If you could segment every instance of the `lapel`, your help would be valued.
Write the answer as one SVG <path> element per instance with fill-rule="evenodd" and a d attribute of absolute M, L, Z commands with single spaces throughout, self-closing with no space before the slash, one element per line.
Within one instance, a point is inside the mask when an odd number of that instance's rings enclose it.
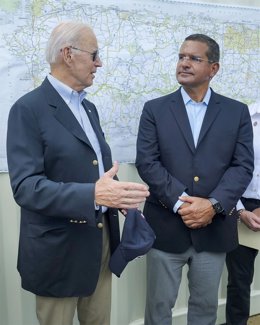
<path fill-rule="evenodd" d="M 91 106 L 89 102 L 85 99 L 84 99 L 82 103 L 83 106 L 85 110 L 94 131 L 95 131 L 100 147 L 103 156 L 104 154 L 105 148 L 107 144 L 104 138 L 102 130 L 100 126 L 99 120 L 97 119 L 97 115 L 95 111 L 93 110 L 93 106 Z"/>
<path fill-rule="evenodd" d="M 172 95 L 171 111 L 173 114 L 175 118 L 181 132 L 191 151 L 195 153 L 195 147 L 192 133 L 188 117 L 184 103 L 181 94 L 180 89 L 175 92 Z"/>
<path fill-rule="evenodd" d="M 49 105 L 53 108 L 54 108 L 54 117 L 71 133 L 77 138 L 92 148 L 91 144 L 85 133 L 75 117 L 67 105 L 62 98 L 49 82 L 47 78 L 42 82 L 42 87 Z"/>
<path fill-rule="evenodd" d="M 82 103 L 91 124 L 96 134 L 99 143 L 102 156 L 103 163 L 105 171 L 109 170 L 112 167 L 111 154 L 110 148 L 105 139 L 103 133 L 96 110 L 95 106 L 85 99 L 84 99 Z"/>
<path fill-rule="evenodd" d="M 198 140 L 197 147 L 198 147 L 203 139 L 206 135 L 210 128 L 210 127 L 216 118 L 219 113 L 221 108 L 220 103 L 220 102 L 216 93 L 211 89 L 211 95 L 204 119 L 202 125 Z"/>
<path fill-rule="evenodd" d="M 83 106 L 91 124 L 93 129 L 95 132 L 98 139 L 99 143 L 103 143 L 105 141 L 104 138 L 101 127 L 100 126 L 99 120 L 96 118 L 97 116 L 95 111 L 88 101 L 85 98 L 82 103 Z"/>

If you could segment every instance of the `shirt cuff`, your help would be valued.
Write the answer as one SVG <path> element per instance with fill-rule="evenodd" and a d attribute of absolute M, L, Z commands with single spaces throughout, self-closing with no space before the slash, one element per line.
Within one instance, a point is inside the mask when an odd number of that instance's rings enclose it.
<path fill-rule="evenodd" d="M 180 200 L 178 200 L 174 206 L 173 208 L 173 212 L 176 213 L 177 213 L 177 212 L 180 207 L 184 202 Z M 181 196 L 190 196 L 185 192 L 183 192 Z"/>
<path fill-rule="evenodd" d="M 236 205 L 236 209 L 237 211 L 243 209 L 245 209 L 244 205 L 242 204 L 241 200 L 239 200 Z"/>

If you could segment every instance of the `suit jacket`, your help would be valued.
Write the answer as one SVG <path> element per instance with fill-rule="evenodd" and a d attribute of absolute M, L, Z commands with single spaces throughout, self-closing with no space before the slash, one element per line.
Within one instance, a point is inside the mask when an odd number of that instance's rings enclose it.
<path fill-rule="evenodd" d="M 9 172 L 14 197 L 21 209 L 21 217 L 18 262 L 18 269 L 21 275 L 23 288 L 41 296 L 65 297 L 72 296 L 87 296 L 92 294 L 95 289 L 99 275 L 102 250 L 102 231 L 97 227 L 102 215 L 101 210 L 95 210 L 94 197 L 95 182 L 99 179 L 98 162 L 95 152 L 83 130 L 69 108 L 46 78 L 41 86 L 19 99 L 12 107 L 9 115 L 7 141 L 7 153 Z M 89 118 L 100 144 L 105 171 L 111 168 L 112 164 L 110 149 L 104 138 L 96 108 L 91 102 L 84 100 L 84 105 Z M 119 228 L 117 210 L 109 208 L 106 214 L 109 227 L 111 247 L 112 253 L 119 242 Z"/>
<path fill-rule="evenodd" d="M 194 142 L 185 106 L 179 89 L 174 93 L 146 102 L 140 120 L 137 144 L 137 151 L 136 166 L 141 177 L 149 186 L 151 195 L 146 200 L 144 211 L 146 217 L 156 234 L 155 248 L 169 252 L 180 253 L 186 251 L 191 244 L 198 251 L 226 252 L 233 249 L 238 243 L 235 205 L 251 180 L 253 168 L 252 128 L 247 105 L 212 92 L 203 123 L 196 148 Z M 206 227 L 193 230 L 186 226 L 178 213 L 173 213 L 173 208 L 179 197 L 185 190 L 189 195 L 205 198 L 212 197 L 219 201 L 226 213 L 214 217 L 212 223 Z"/>

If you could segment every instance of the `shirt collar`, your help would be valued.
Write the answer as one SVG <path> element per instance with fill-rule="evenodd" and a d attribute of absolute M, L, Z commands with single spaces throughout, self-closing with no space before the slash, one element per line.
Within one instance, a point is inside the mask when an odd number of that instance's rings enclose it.
<path fill-rule="evenodd" d="M 181 87 L 181 94 L 185 105 L 186 105 L 190 102 L 194 102 L 187 93 L 184 89 L 185 88 Z M 205 96 L 204 97 L 203 101 L 201 102 L 203 103 L 207 105 L 208 105 L 211 95 L 211 90 L 209 87 L 208 89 Z"/>
<path fill-rule="evenodd" d="M 47 78 L 52 85 L 64 100 L 67 103 L 65 104 L 69 104 L 71 101 L 73 96 L 75 96 L 75 94 L 79 96 L 80 102 L 84 99 L 86 95 L 86 91 L 82 90 L 81 92 L 78 92 L 74 90 L 54 77 L 50 74 L 48 74 Z"/>

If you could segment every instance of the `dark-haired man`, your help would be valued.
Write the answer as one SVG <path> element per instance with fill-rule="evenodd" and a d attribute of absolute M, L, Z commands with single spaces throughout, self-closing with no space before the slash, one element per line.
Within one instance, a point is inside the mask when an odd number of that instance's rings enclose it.
<path fill-rule="evenodd" d="M 219 69 L 219 45 L 211 38 L 202 34 L 195 34 L 187 37 L 180 48 L 176 72 L 176 76 L 181 87 L 176 92 L 147 102 L 142 112 L 138 134 L 136 166 L 142 179 L 148 184 L 151 195 L 146 201 L 144 211 L 148 221 L 156 234 L 156 242 L 147 257 L 147 295 L 145 317 L 145 325 L 172 325 L 172 309 L 176 302 L 184 265 L 188 265 L 189 296 L 187 325 L 215 325 L 218 302 L 218 289 L 226 254 L 238 245 L 235 205 L 251 180 L 253 169 L 253 156 L 252 127 L 247 105 L 215 93 L 208 85 Z"/>

